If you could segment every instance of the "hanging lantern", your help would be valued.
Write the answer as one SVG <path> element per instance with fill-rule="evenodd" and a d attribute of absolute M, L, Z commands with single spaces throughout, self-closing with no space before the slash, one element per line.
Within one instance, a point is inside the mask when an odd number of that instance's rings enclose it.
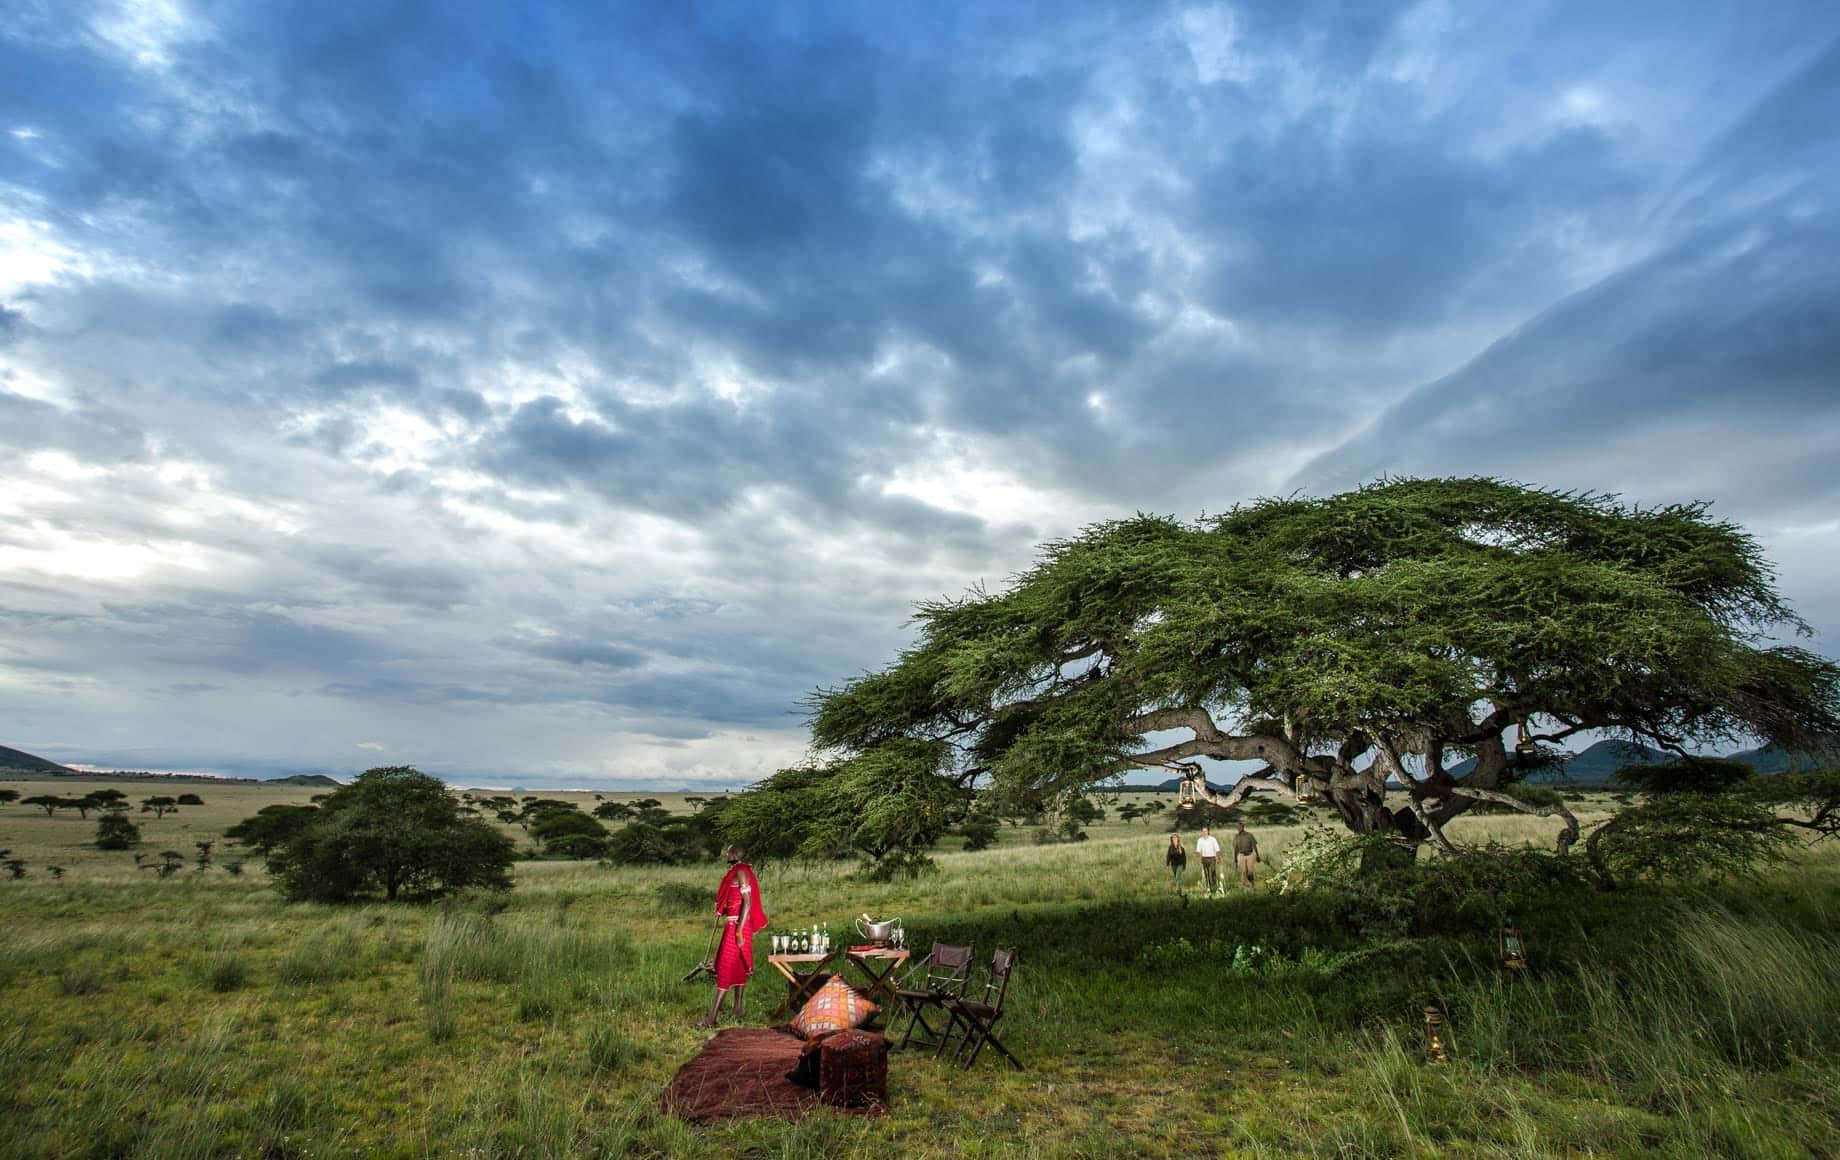
<path fill-rule="evenodd" d="M 1199 792 L 1190 779 L 1185 776 L 1178 782 L 1178 809 L 1183 810 L 1193 809 L 1197 803 Z"/>
<path fill-rule="evenodd" d="M 1517 928 L 1510 926 L 1503 926 L 1500 932 L 1500 946 L 1503 965 L 1511 971 L 1524 971 L 1529 966 L 1523 937 Z"/>
<path fill-rule="evenodd" d="M 1424 1030 L 1423 1049 L 1426 1062 L 1433 1064 L 1442 1064 L 1448 1061 L 1448 1047 L 1446 1031 L 1442 1014 L 1436 1006 L 1427 1006 L 1424 1010 Z"/>
<path fill-rule="evenodd" d="M 1516 754 L 1524 758 L 1539 756 L 1539 748 L 1531 734 L 1525 718 L 1521 718 L 1518 722 L 1518 737 L 1516 745 Z"/>
<path fill-rule="evenodd" d="M 1322 801 L 1322 796 L 1316 789 L 1313 782 L 1302 780 L 1299 784 L 1296 794 L 1296 800 L 1299 805 L 1314 805 Z"/>

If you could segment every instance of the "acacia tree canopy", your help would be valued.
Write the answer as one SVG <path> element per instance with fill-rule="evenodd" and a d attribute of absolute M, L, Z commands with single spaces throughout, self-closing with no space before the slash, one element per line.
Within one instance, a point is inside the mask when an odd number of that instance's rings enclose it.
<path fill-rule="evenodd" d="M 379 894 L 392 901 L 400 897 L 431 897 L 466 887 L 506 889 L 511 885 L 508 872 L 516 853 L 510 840 L 484 821 L 462 815 L 459 803 L 439 780 L 406 766 L 372 768 L 330 794 L 319 808 L 271 813 L 271 806 L 226 834 L 269 851 L 268 867 L 289 899 L 337 902 Z"/>
<path fill-rule="evenodd" d="M 1488 479 L 1389 480 L 1333 497 L 1263 500 L 1190 523 L 1148 515 L 1100 524 L 1044 548 L 1038 563 L 1003 592 L 921 604 L 918 641 L 887 668 L 814 695 L 811 719 L 815 747 L 840 755 L 823 773 L 856 798 L 861 771 L 879 765 L 893 788 L 922 766 L 947 787 L 990 786 L 1003 796 L 1036 801 L 1061 797 L 1134 768 L 1177 768 L 1198 798 L 1232 806 L 1253 792 L 1310 790 L 1333 803 L 1350 831 L 1442 841 L 1441 824 L 1484 800 L 1564 818 L 1561 851 L 1578 835 L 1564 804 L 1530 807 L 1499 792 L 1551 757 L 1540 748 L 1588 731 L 1611 731 L 1679 752 L 1694 744 L 1755 737 L 1798 748 L 1840 731 L 1840 670 L 1829 660 L 1771 637 L 1808 631 L 1778 594 L 1755 540 L 1699 503 L 1638 509 L 1606 496 L 1534 489 Z M 1208 789 L 1196 758 L 1265 761 L 1266 768 L 1223 793 Z"/>

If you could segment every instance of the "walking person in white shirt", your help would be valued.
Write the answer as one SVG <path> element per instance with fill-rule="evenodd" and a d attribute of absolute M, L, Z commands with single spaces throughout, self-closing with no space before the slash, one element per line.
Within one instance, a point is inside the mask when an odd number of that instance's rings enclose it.
<path fill-rule="evenodd" d="M 1204 825 L 1194 847 L 1196 853 L 1200 858 L 1207 894 L 1211 896 L 1219 892 L 1218 866 L 1221 849 L 1220 843 L 1211 833 L 1210 828 Z"/>

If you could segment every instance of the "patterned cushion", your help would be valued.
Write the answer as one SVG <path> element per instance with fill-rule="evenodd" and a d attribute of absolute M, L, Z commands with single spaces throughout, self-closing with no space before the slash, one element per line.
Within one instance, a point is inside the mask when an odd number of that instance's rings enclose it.
<path fill-rule="evenodd" d="M 804 1038 L 813 1039 L 835 1032 L 853 1029 L 866 1022 L 879 1008 L 863 997 L 840 977 L 833 977 L 815 993 L 792 1022 L 792 1027 Z"/>

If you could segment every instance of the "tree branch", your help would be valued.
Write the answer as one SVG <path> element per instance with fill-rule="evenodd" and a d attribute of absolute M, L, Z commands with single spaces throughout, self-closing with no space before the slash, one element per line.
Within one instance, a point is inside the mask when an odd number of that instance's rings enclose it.
<path fill-rule="evenodd" d="M 1375 739 L 1375 747 L 1379 755 L 1377 762 L 1387 773 L 1399 780 L 1405 792 L 1409 806 L 1431 837 L 1440 852 L 1448 855 L 1457 853 L 1454 847 L 1423 803 L 1420 784 L 1405 769 L 1391 740 L 1385 737 Z"/>
<path fill-rule="evenodd" d="M 1455 786 L 1446 791 L 1449 795 L 1506 805 L 1520 812 L 1542 817 L 1559 815 L 1566 820 L 1557 839 L 1556 854 L 1565 855 L 1579 836 L 1579 824 L 1576 818 L 1562 801 L 1549 805 L 1538 806 L 1522 801 L 1510 795 L 1492 790 L 1476 789 L 1465 786 Z"/>
<path fill-rule="evenodd" d="M 1167 767 L 1180 772 L 1189 785 L 1193 795 L 1219 808 L 1228 809 L 1237 805 L 1256 791 L 1263 790 L 1281 794 L 1295 801 L 1297 796 L 1293 788 L 1279 779 L 1254 775 L 1243 776 L 1226 794 L 1216 794 L 1207 783 L 1202 768 L 1195 763 L 1172 763 Z"/>

